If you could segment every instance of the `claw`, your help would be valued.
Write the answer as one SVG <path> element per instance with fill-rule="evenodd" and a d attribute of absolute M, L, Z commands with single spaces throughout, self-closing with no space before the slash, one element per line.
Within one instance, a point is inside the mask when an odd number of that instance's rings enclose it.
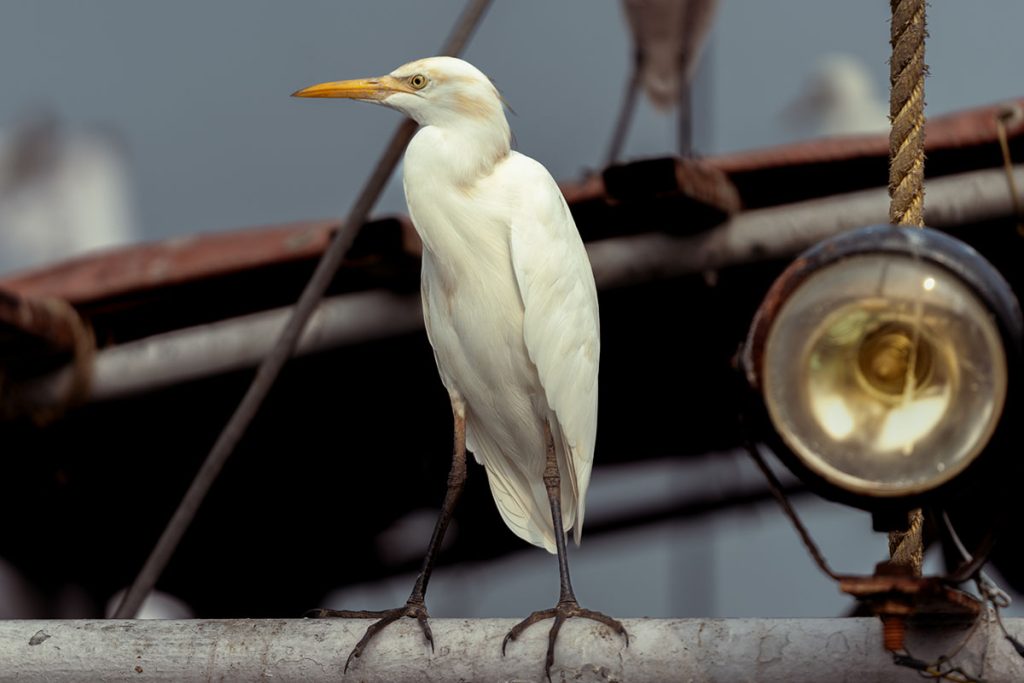
<path fill-rule="evenodd" d="M 431 647 L 431 652 L 434 653 L 434 642 L 425 609 L 423 610 L 417 611 L 416 616 L 417 621 L 425 638 Z"/>
<path fill-rule="evenodd" d="M 554 649 L 556 640 L 564 622 L 571 618 L 578 617 L 588 619 L 599 622 L 624 637 L 627 648 L 629 644 L 628 633 L 620 622 L 602 613 L 582 608 L 575 601 L 560 602 L 555 608 L 536 611 L 514 626 L 505 636 L 502 642 L 502 655 L 505 656 L 507 644 L 517 639 L 525 629 L 539 622 L 551 618 L 555 618 L 548 636 L 548 646 L 545 661 L 545 676 L 550 683 L 551 677 L 550 671 L 554 661 Z"/>
<path fill-rule="evenodd" d="M 549 639 L 545 662 L 545 675 L 550 683 L 551 679 L 550 671 L 554 661 L 554 648 L 558 633 L 567 618 L 562 612 L 556 614 L 552 627 L 549 632 Z"/>
<path fill-rule="evenodd" d="M 629 637 L 628 633 L 624 627 L 619 621 L 599 612 L 577 607 L 577 614 L 573 615 L 596 621 L 603 624 L 616 633 L 624 638 L 626 647 L 629 647 Z"/>
<path fill-rule="evenodd" d="M 415 618 L 420 627 L 425 639 L 434 652 L 434 643 L 432 633 L 428 622 L 429 616 L 423 603 L 410 601 L 403 607 L 379 611 L 361 610 L 363 611 L 335 610 L 319 608 L 307 611 L 303 616 L 309 618 L 341 618 L 354 619 L 361 618 L 377 620 L 367 628 L 364 634 L 354 647 L 346 660 L 344 670 L 346 674 L 353 660 L 359 658 L 372 639 L 390 624 L 404 617 Z"/>
<path fill-rule="evenodd" d="M 502 643 L 502 655 L 505 656 L 507 644 L 517 639 L 525 629 L 540 621 L 555 617 L 557 610 L 553 608 L 549 609 L 536 611 L 513 627 L 505 636 Z"/>

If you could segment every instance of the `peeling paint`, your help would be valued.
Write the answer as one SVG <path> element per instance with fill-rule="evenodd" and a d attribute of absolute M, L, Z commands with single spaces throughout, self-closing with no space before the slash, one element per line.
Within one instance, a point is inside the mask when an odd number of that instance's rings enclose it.
<path fill-rule="evenodd" d="M 835 632 L 830 635 L 826 643 L 826 652 L 834 654 L 844 654 L 849 652 L 850 648 L 849 644 L 844 634 L 840 632 Z"/>
<path fill-rule="evenodd" d="M 776 662 L 781 660 L 785 646 L 789 644 L 789 640 L 788 636 L 781 636 L 770 633 L 760 638 L 757 661 L 760 664 L 767 664 Z"/>
<path fill-rule="evenodd" d="M 28 643 L 31 646 L 36 646 L 42 643 L 52 637 L 47 633 L 41 629 L 34 634 L 31 638 Z"/>

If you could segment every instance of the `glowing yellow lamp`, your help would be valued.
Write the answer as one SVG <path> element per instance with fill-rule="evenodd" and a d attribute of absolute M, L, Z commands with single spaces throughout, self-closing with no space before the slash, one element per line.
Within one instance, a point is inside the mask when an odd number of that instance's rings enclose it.
<path fill-rule="evenodd" d="M 987 443 L 1000 417 L 1007 389 L 1006 360 L 999 331 L 984 305 L 957 279 L 939 267 L 904 255 L 857 255 L 811 275 L 782 306 L 766 339 L 762 388 L 767 409 L 783 440 L 815 473 L 845 490 L 879 496 L 904 496 L 936 487 L 960 473 Z"/>
<path fill-rule="evenodd" d="M 746 353 L 747 372 L 760 392 L 771 426 L 786 449 L 812 474 L 848 494 L 878 498 L 914 497 L 939 488 L 965 471 L 984 451 L 1000 423 L 1008 393 L 1009 366 L 1003 331 L 994 308 L 1010 318 L 1009 327 L 1020 329 L 1020 313 L 1007 284 L 975 251 L 938 232 L 886 226 L 869 229 L 808 253 L 776 283 L 755 319 Z"/>

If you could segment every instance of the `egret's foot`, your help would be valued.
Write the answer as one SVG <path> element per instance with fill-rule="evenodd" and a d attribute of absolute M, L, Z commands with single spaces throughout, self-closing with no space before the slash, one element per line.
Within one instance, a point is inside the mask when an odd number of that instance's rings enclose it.
<path fill-rule="evenodd" d="M 405 606 L 388 610 L 376 611 L 364 610 L 352 611 L 348 610 L 314 609 L 307 612 L 304 616 L 310 618 L 378 619 L 370 625 L 363 636 L 355 646 L 347 658 L 344 670 L 346 673 L 353 659 L 361 656 L 365 648 L 374 637 L 390 624 L 404 617 L 414 618 L 419 625 L 426 640 L 430 645 L 433 653 L 434 644 L 431 630 L 428 621 L 429 616 L 423 602 L 410 600 Z"/>
<path fill-rule="evenodd" d="M 550 670 L 554 660 L 554 649 L 556 640 L 563 623 L 568 619 L 578 617 L 597 621 L 623 637 L 628 648 L 629 642 L 628 633 L 619 621 L 599 612 L 581 608 L 575 600 L 560 601 L 554 608 L 534 612 L 512 628 L 504 638 L 502 644 L 502 655 L 504 656 L 508 642 L 516 640 L 528 627 L 549 618 L 554 618 L 554 622 L 549 632 L 547 653 L 545 663 L 545 675 L 550 683 Z"/>

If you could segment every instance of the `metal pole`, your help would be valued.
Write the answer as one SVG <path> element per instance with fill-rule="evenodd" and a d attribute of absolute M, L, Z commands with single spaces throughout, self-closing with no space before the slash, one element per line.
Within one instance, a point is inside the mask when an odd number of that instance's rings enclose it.
<path fill-rule="evenodd" d="M 306 324 L 322 297 L 353 240 L 385 186 L 417 126 L 414 121 L 405 120 L 399 126 L 373 172 L 366 182 L 343 226 L 336 234 L 295 306 L 288 322 L 271 351 L 261 364 L 254 379 L 238 407 L 224 428 L 141 570 L 114 614 L 114 618 L 126 618 L 134 616 L 162 573 L 224 464 L 244 434 L 284 365 L 291 356 Z M 489 5 L 491 0 L 470 0 L 443 49 L 442 54 L 455 55 L 460 52 Z"/>

